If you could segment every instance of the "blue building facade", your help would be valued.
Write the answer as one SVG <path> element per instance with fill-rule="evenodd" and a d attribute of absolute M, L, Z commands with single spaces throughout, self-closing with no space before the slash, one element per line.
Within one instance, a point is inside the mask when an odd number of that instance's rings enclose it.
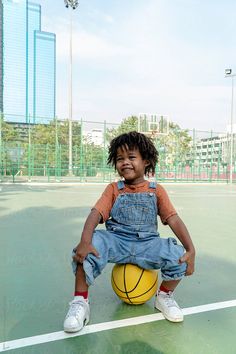
<path fill-rule="evenodd" d="M 41 31 L 41 5 L 32 3 L 27 0 L 2 0 L 0 8 L 0 29 L 1 43 L 0 78 L 1 82 L 0 89 L 0 109 L 3 114 L 6 121 L 21 123 L 46 123 L 55 118 L 56 76 L 56 36 L 52 33 Z"/>

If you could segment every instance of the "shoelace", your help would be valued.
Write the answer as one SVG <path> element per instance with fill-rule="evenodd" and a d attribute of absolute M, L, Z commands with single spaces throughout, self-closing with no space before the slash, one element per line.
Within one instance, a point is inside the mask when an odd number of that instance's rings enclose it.
<path fill-rule="evenodd" d="M 77 302 L 72 302 L 70 303 L 70 307 L 68 312 L 67 317 L 73 316 L 77 316 L 81 311 L 82 310 L 84 309 L 84 302 L 82 301 L 75 301 Z"/>
<path fill-rule="evenodd" d="M 168 307 L 178 307 L 174 299 L 172 294 L 171 293 L 167 293 L 164 297 L 164 300 Z"/>

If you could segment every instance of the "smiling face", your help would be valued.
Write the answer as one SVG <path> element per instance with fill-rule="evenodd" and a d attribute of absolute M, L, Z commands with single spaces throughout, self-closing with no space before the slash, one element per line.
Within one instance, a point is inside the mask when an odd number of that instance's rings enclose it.
<path fill-rule="evenodd" d="M 134 149 L 130 150 L 125 148 L 126 147 L 119 147 L 117 150 L 116 163 L 115 167 L 120 176 L 123 177 L 128 184 L 137 184 L 144 181 L 145 169 L 149 164 L 149 162 L 148 161 L 143 159 L 138 149 Z"/>

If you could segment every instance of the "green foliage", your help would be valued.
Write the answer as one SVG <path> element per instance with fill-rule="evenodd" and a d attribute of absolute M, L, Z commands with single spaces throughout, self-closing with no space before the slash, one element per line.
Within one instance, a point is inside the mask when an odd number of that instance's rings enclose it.
<path fill-rule="evenodd" d="M 69 154 L 68 140 L 69 134 L 69 121 L 59 121 L 55 119 L 48 124 L 35 124 L 15 125 L 5 122 L 2 118 L 1 123 L 1 140 L 2 146 L 1 153 L 1 157 L 7 169 L 12 169 L 12 165 L 17 166 L 18 170 L 22 169 L 22 173 L 30 175 L 61 176 L 68 174 Z M 104 149 L 104 145 L 96 145 L 84 135 L 82 138 L 81 125 L 80 121 L 73 121 L 72 126 L 73 174 L 76 176 L 88 177 L 86 176 L 100 176 L 107 171 L 107 148 Z M 185 166 L 188 155 L 190 151 L 191 139 L 187 130 L 183 130 L 176 124 L 171 122 L 169 126 L 169 135 L 154 134 L 152 138 L 159 152 L 159 166 L 163 168 L 180 165 Z M 138 130 L 138 116 L 131 116 L 124 119 L 117 128 L 107 129 L 105 139 L 107 147 L 112 138 L 122 133 L 131 131 Z M 163 120 L 163 126 L 167 122 Z"/>
<path fill-rule="evenodd" d="M 106 137 L 107 141 L 109 142 L 115 137 L 123 133 L 126 133 L 131 131 L 138 130 L 138 117 L 136 116 L 132 116 L 125 118 L 118 127 L 119 128 L 114 128 L 108 129 Z"/>
<path fill-rule="evenodd" d="M 5 142 L 14 142 L 19 141 L 19 134 L 17 130 L 14 126 L 13 124 L 8 123 L 4 121 L 3 117 L 0 118 L 0 123 L 1 139 L 2 143 Z"/>
<path fill-rule="evenodd" d="M 168 135 L 159 136 L 155 139 L 156 145 L 159 151 L 160 157 L 159 159 L 162 166 L 176 166 L 176 164 L 184 165 L 187 157 L 191 150 L 191 143 L 192 139 L 189 135 L 187 130 L 183 130 L 176 124 L 170 121 L 169 127 L 169 131 Z"/>
<path fill-rule="evenodd" d="M 74 173 L 75 175 L 90 176 L 96 176 L 105 166 L 106 168 L 106 154 L 105 154 L 103 146 L 95 145 L 94 143 L 88 142 L 87 142 L 86 138 L 84 138 L 82 146 L 79 147 L 75 149 L 73 156 L 73 165 L 77 167 L 74 168 Z"/>
<path fill-rule="evenodd" d="M 170 121 L 169 126 L 169 131 L 168 135 L 154 135 L 152 138 L 159 152 L 160 157 L 159 159 L 162 166 L 171 165 L 175 165 L 178 163 L 183 164 L 185 163 L 187 154 L 190 152 L 192 139 L 189 135 L 187 130 L 183 130 L 176 124 Z M 122 121 L 119 127 L 108 130 L 107 135 L 107 140 L 109 141 L 116 136 L 123 133 L 135 130 L 138 130 L 138 116 L 130 116 Z M 166 127 L 167 123 L 166 120 L 162 117 L 161 125 Z"/>
<path fill-rule="evenodd" d="M 68 145 L 69 127 L 69 120 L 63 121 L 59 121 L 55 119 L 49 123 L 51 124 L 38 124 L 30 127 L 31 143 L 36 144 L 41 144 L 58 145 L 56 144 L 64 145 Z M 76 146 L 80 145 L 81 127 L 80 122 L 74 121 L 72 123 L 72 146 Z"/>

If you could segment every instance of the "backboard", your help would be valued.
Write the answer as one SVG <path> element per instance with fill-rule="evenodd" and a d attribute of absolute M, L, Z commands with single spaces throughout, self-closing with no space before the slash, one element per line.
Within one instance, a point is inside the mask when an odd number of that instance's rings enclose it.
<path fill-rule="evenodd" d="M 148 113 L 140 113 L 138 117 L 138 131 L 145 134 L 150 137 L 154 137 L 160 135 L 168 135 L 169 131 L 169 118 L 167 115 Z"/>

